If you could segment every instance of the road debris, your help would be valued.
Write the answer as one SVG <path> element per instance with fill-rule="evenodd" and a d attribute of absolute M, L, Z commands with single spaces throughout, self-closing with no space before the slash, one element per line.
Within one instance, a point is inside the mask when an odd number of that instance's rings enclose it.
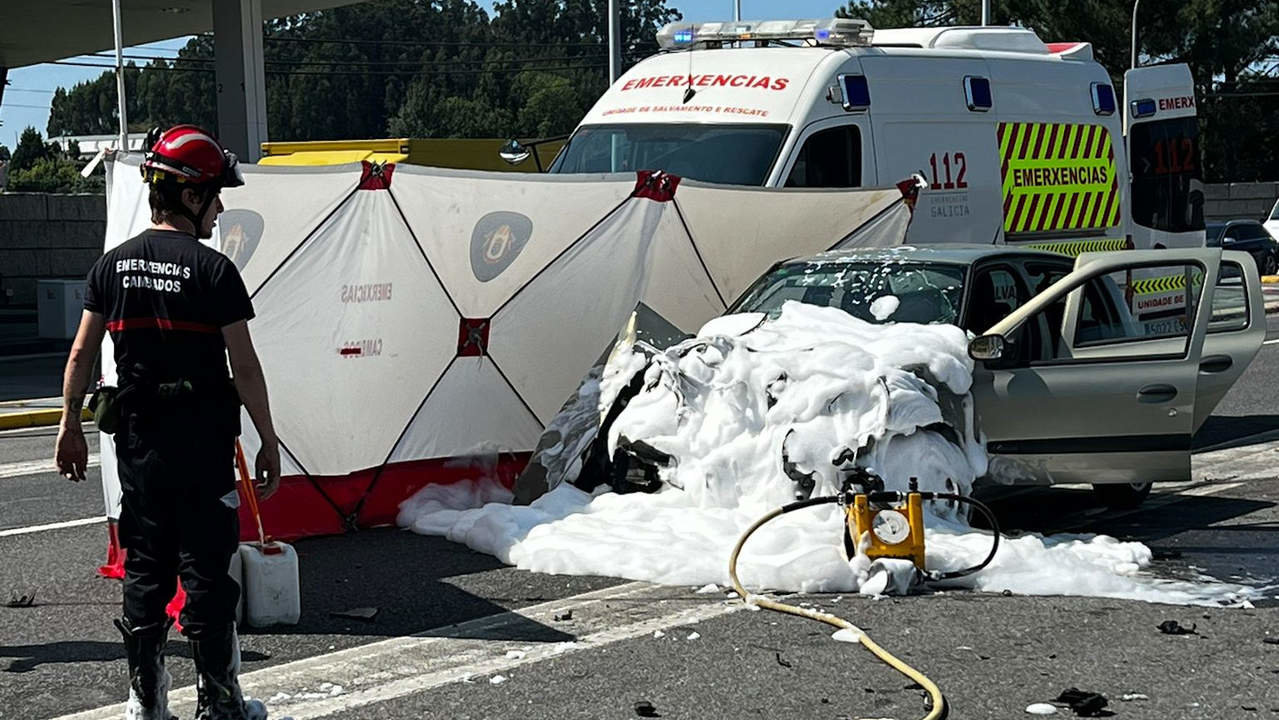
<path fill-rule="evenodd" d="M 1197 624 L 1192 624 L 1191 628 L 1187 629 L 1175 620 L 1167 620 L 1156 627 L 1163 633 L 1170 635 L 1188 635 L 1192 634 L 1197 635 Z"/>
<path fill-rule="evenodd" d="M 1085 691 L 1073 687 L 1065 689 L 1055 700 L 1067 705 L 1078 715 L 1084 717 L 1094 717 L 1099 716 L 1108 704 L 1108 699 L 1102 694 Z"/>
<path fill-rule="evenodd" d="M 4 605 L 9 608 L 17 608 L 32 607 L 34 604 L 35 594 L 33 590 L 30 594 L 18 595 L 15 591 L 11 591 L 10 598 Z"/>

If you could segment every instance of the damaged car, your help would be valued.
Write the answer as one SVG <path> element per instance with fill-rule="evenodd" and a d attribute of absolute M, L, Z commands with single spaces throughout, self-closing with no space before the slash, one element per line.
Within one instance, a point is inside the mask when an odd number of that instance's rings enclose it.
<path fill-rule="evenodd" d="M 1130 508 L 1142 503 L 1154 482 L 1189 481 L 1191 438 L 1256 355 L 1265 336 L 1264 308 L 1257 268 L 1246 253 L 1204 248 L 1084 253 L 1075 258 L 1023 246 L 949 246 L 847 249 L 779 262 L 752 284 L 726 315 L 739 315 L 742 332 L 777 315 L 788 301 L 836 308 L 869 323 L 951 324 L 968 332 L 973 370 L 970 412 L 961 397 L 939 397 L 943 420 L 936 429 L 960 444 L 964 436 L 980 438 L 990 459 L 984 481 L 1008 484 L 1091 484 L 1103 504 Z M 580 480 L 624 490 L 656 490 L 674 459 L 641 439 L 617 438 L 609 453 L 608 428 L 643 386 L 645 373 L 637 372 L 601 416 L 601 431 L 585 454 Z M 783 470 L 795 482 L 797 498 L 811 490 L 811 478 L 783 458 Z M 675 352 L 689 351 L 707 338 L 676 345 Z"/>

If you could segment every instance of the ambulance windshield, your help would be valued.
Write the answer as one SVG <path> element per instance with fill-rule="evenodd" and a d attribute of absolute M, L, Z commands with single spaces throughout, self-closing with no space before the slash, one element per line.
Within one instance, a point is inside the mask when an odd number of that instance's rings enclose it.
<path fill-rule="evenodd" d="M 1141 226 L 1167 232 L 1186 232 L 1204 229 L 1204 189 L 1201 178 L 1198 117 L 1187 117 L 1134 124 L 1130 130 L 1132 178 L 1132 219 Z"/>
<path fill-rule="evenodd" d="M 786 125 L 637 124 L 611 126 L 599 125 L 580 127 L 566 145 L 550 168 L 550 173 L 600 173 L 662 170 L 685 178 L 714 183 L 759 186 L 765 183 L 787 131 Z"/>
<path fill-rule="evenodd" d="M 729 311 L 732 312 L 762 312 L 776 318 L 787 301 L 839 308 L 853 316 L 871 323 L 898 322 L 957 324 L 959 317 L 965 271 L 964 266 L 936 263 L 904 263 L 895 260 L 887 262 L 855 262 L 833 261 L 794 262 L 781 265 L 760 278 Z"/>

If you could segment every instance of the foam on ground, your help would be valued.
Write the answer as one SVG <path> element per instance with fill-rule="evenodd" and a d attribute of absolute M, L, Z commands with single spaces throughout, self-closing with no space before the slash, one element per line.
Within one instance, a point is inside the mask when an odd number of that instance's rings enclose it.
<path fill-rule="evenodd" d="M 796 484 L 783 470 L 783 457 L 814 480 L 813 496 L 833 494 L 841 487 L 840 456 L 882 476 L 889 489 L 906 489 L 909 477 L 918 477 L 921 489 L 967 493 L 986 469 L 986 453 L 971 433 L 971 366 L 965 333 L 952 325 L 869 324 L 835 309 L 788 303 L 774 321 L 755 315 L 728 316 L 709 322 L 695 338 L 656 355 L 646 371 L 644 387 L 611 427 L 610 453 L 621 437 L 643 441 L 677 458 L 676 468 L 663 472 L 664 489 L 652 494 L 587 493 L 570 484 L 580 465 L 574 459 L 589 441 L 589 427 L 648 358 L 628 347 L 615 354 L 599 379 L 590 378 L 554 425 L 563 437 L 547 449 L 559 477 L 547 477 L 551 491 L 528 506 L 510 506 L 511 494 L 487 478 L 426 488 L 402 505 L 398 523 L 420 533 L 443 536 L 532 572 L 603 575 L 675 585 L 728 584 L 727 560 L 738 537 L 761 515 L 796 498 Z M 1152 556 L 1148 547 L 1102 535 L 1029 535 L 1004 539 L 991 566 L 948 586 L 1039 595 L 1080 595 L 1187 604 L 1235 603 L 1249 592 L 1243 586 L 1161 580 L 1146 574 Z M 867 562 L 847 562 L 840 553 L 843 512 L 834 504 L 783 515 L 752 536 L 739 561 L 738 573 L 749 588 L 813 592 L 878 592 L 902 578 L 877 576 Z M 975 564 L 989 552 L 990 534 L 969 528 L 960 510 L 939 502 L 928 508 L 926 543 L 929 570 L 951 570 Z"/>

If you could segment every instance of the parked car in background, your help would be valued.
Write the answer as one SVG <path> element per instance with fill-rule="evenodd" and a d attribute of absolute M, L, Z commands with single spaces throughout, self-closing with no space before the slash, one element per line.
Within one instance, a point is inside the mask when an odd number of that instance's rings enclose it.
<path fill-rule="evenodd" d="M 1279 243 L 1274 236 L 1261 222 L 1246 219 L 1206 223 L 1206 243 L 1208 247 L 1219 247 L 1223 249 L 1247 252 L 1252 256 L 1260 275 L 1274 275 L 1279 267 Z M 1271 218 L 1277 218 L 1272 211 Z M 1279 219 L 1275 219 L 1275 224 L 1279 224 Z"/>
<path fill-rule="evenodd" d="M 1279 238 L 1279 200 L 1277 200 L 1268 217 L 1264 224 L 1265 227 L 1273 237 Z"/>

